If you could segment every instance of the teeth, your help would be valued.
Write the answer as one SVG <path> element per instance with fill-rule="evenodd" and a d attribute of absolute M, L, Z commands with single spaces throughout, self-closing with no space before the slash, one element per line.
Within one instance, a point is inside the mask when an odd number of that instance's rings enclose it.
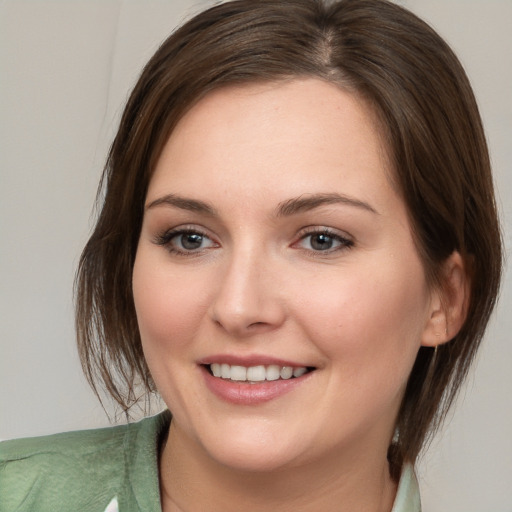
<path fill-rule="evenodd" d="M 280 377 L 280 370 L 279 366 L 275 365 L 271 365 L 267 367 L 266 372 L 266 380 L 271 381 L 278 380 Z"/>
<path fill-rule="evenodd" d="M 235 381 L 247 381 L 251 382 L 274 381 L 280 379 L 289 379 L 293 377 L 298 378 L 307 372 L 307 367 L 297 367 L 272 365 L 266 366 L 261 365 L 249 367 L 235 365 L 212 363 L 210 366 L 211 371 L 214 376 Z"/>
<path fill-rule="evenodd" d="M 233 365 L 232 367 L 231 365 L 231 380 L 239 381 L 243 381 L 247 380 L 246 375 L 247 375 L 247 371 L 246 367 Z"/>
<path fill-rule="evenodd" d="M 226 379 L 230 379 L 231 375 L 231 369 L 230 365 L 226 364 L 222 364 L 221 367 L 221 377 Z"/>
<path fill-rule="evenodd" d="M 264 381 L 266 377 L 266 371 L 265 367 L 261 365 L 262 366 L 256 366 L 247 368 L 247 380 L 251 381 L 256 382 Z"/>
<path fill-rule="evenodd" d="M 298 367 L 293 370 L 293 376 L 296 377 L 296 378 L 301 376 L 306 373 L 307 369 L 304 367 Z"/>
<path fill-rule="evenodd" d="M 215 377 L 221 377 L 222 375 L 221 365 L 216 363 L 210 365 L 210 368 L 212 372 Z"/>
<path fill-rule="evenodd" d="M 281 379 L 290 379 L 293 375 L 293 368 L 288 366 L 287 366 L 280 368 L 280 375 Z"/>

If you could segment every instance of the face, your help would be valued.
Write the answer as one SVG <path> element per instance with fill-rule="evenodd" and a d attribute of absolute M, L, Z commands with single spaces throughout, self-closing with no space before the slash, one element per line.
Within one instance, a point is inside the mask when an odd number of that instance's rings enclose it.
<path fill-rule="evenodd" d="M 149 186 L 142 229 L 133 274 L 133 292 L 144 352 L 156 386 L 173 414 L 174 434 L 182 436 L 215 461 L 237 469 L 267 470 L 373 453 L 385 454 L 406 383 L 431 314 L 432 297 L 412 237 L 405 205 L 391 184 L 390 171 L 373 117 L 362 101 L 329 83 L 313 79 L 227 88 L 209 94 L 188 112 L 175 128 L 162 153 Z"/>

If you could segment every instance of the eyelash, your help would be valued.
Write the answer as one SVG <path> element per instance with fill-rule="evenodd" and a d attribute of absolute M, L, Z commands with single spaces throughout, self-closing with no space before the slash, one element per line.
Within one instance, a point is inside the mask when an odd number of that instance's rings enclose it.
<path fill-rule="evenodd" d="M 322 227 L 320 228 L 308 228 L 304 229 L 300 237 L 299 241 L 294 244 L 295 245 L 299 244 L 308 238 L 317 235 L 322 235 L 333 240 L 335 242 L 339 243 L 338 247 L 330 248 L 325 250 L 303 249 L 312 253 L 314 256 L 319 257 L 326 256 L 336 252 L 343 251 L 352 248 L 354 245 L 354 241 L 328 228 Z"/>
<path fill-rule="evenodd" d="M 199 255 L 209 248 L 201 248 L 196 250 L 192 249 L 188 250 L 183 250 L 176 247 L 172 244 L 173 239 L 186 235 L 196 235 L 202 237 L 203 240 L 208 239 L 216 246 L 218 245 L 206 233 L 194 227 L 182 227 L 169 230 L 157 235 L 154 241 L 157 245 L 165 247 L 169 252 L 176 255 L 189 257 Z"/>
<path fill-rule="evenodd" d="M 199 255 L 205 251 L 212 247 L 218 247 L 218 244 L 206 233 L 195 227 L 181 227 L 166 231 L 156 236 L 154 242 L 157 245 L 165 247 L 169 252 L 180 256 L 191 257 Z M 305 228 L 302 232 L 298 241 L 293 244 L 293 246 L 299 245 L 310 237 L 319 236 L 324 236 L 339 244 L 333 248 L 331 247 L 325 250 L 319 250 L 297 247 L 312 254 L 316 257 L 326 256 L 336 252 L 343 251 L 351 248 L 355 245 L 353 241 L 328 228 L 323 227 L 321 228 Z M 172 244 L 173 239 L 177 238 L 185 235 L 196 235 L 202 238 L 201 242 L 207 239 L 212 243 L 212 246 L 195 249 L 179 249 Z"/>

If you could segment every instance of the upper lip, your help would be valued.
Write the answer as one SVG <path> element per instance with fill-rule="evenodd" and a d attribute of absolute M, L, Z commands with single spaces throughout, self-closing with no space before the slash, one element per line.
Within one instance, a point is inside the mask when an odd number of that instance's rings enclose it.
<path fill-rule="evenodd" d="M 224 354 L 217 354 L 205 357 L 199 360 L 197 364 L 204 365 L 209 365 L 214 363 L 223 364 L 235 365 L 247 367 L 260 366 L 268 366 L 273 365 L 293 367 L 297 368 L 300 367 L 312 367 L 310 365 L 289 360 L 278 358 L 272 356 L 255 354 L 240 356 L 242 355 Z"/>

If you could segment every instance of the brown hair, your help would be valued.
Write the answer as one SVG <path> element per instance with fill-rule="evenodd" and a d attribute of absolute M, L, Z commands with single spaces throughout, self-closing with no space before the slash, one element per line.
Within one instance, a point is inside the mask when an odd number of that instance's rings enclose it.
<path fill-rule="evenodd" d="M 404 461 L 415 461 L 429 431 L 438 425 L 452 403 L 474 357 L 497 296 L 501 273 L 501 240 L 495 204 L 488 151 L 476 102 L 463 68 L 449 47 L 430 27 L 408 11 L 386 0 L 342 0 L 330 3 L 319 0 L 238 0 L 218 5 L 196 16 L 170 36 L 147 64 L 127 104 L 100 183 L 104 199 L 95 229 L 82 254 L 76 280 L 78 345 L 84 370 L 97 394 L 99 381 L 126 412 L 138 399 L 137 384 L 152 392 L 154 388 L 142 351 L 132 295 L 131 277 L 141 225 L 146 192 L 156 161 L 174 126 L 188 109 L 210 91 L 228 85 L 316 76 L 363 96 L 379 117 L 395 174 L 394 178 L 407 206 L 419 253 L 431 283 L 442 284 L 441 265 L 455 249 L 460 252 L 471 275 L 471 291 L 466 322 L 455 338 L 435 351 L 424 346 L 420 349 L 409 380 L 397 421 L 397 435 L 389 453 L 392 468 L 398 471 Z"/>

